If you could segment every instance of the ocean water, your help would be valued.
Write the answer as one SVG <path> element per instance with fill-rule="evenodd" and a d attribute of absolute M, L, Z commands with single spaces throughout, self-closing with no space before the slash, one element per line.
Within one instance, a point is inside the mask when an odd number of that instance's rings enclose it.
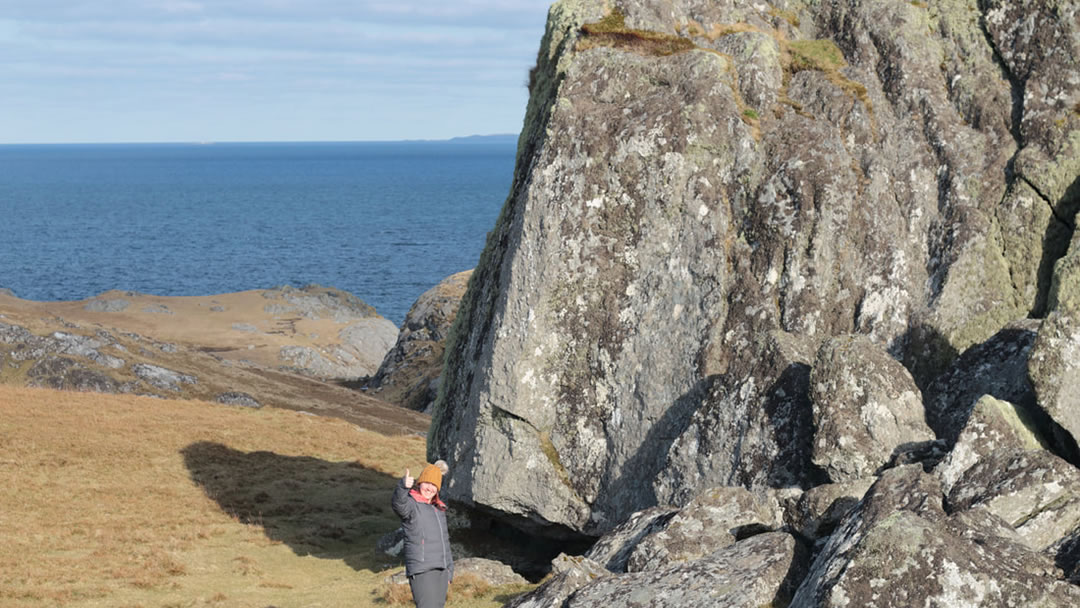
<path fill-rule="evenodd" d="M 27 300 L 80 300 L 114 288 L 166 296 L 207 295 L 286 285 L 298 287 L 313 283 L 340 288 L 359 297 L 399 326 L 416 297 L 449 275 L 475 266 L 511 184 L 516 144 L 505 138 L 477 143 L 448 142 L 0 145 L 0 286 Z"/>

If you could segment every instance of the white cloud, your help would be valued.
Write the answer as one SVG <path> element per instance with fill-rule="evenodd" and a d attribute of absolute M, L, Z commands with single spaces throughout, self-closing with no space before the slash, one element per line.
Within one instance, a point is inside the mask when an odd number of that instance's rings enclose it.
<path fill-rule="evenodd" d="M 100 140 L 145 141 L 184 121 L 148 124 L 169 115 L 184 116 L 201 128 L 237 134 L 263 133 L 263 138 L 351 139 L 434 137 L 518 130 L 526 99 L 523 84 L 542 37 L 547 2 L 528 0 L 397 1 L 317 0 L 108 0 L 8 0 L 0 27 L 0 141 L 53 141 L 64 136 L 57 126 L 62 116 L 70 133 L 103 133 Z M 301 124 L 282 120 L 291 107 L 320 108 L 335 119 L 319 125 L 319 111 L 312 110 Z M 207 132 L 199 138 L 222 140 L 230 137 Z M 70 125 L 71 121 L 86 120 L 85 126 Z M 201 120 L 192 113 L 206 112 Z"/>

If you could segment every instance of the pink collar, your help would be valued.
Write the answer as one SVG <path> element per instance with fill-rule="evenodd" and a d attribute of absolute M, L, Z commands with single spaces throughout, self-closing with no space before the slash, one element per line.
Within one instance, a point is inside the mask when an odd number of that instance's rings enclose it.
<path fill-rule="evenodd" d="M 418 490 L 414 488 L 409 493 L 412 498 L 418 502 L 424 504 L 431 504 L 441 510 L 447 510 L 447 505 L 443 502 L 442 502 L 437 494 L 435 495 L 430 503 L 426 500 L 423 497 Z"/>

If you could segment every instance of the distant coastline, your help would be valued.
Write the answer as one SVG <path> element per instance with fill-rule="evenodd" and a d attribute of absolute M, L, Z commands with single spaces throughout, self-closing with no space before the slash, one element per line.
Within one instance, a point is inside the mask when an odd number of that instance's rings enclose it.
<path fill-rule="evenodd" d="M 186 144 L 73 144 L 0 146 L 0 185 L 9 213 L 0 230 L 0 284 L 21 299 L 43 302 L 83 300 L 112 289 L 164 296 L 204 296 L 286 285 L 322 284 L 356 295 L 398 326 L 419 295 L 454 274 L 474 267 L 510 188 L 517 149 L 511 135 L 425 142 L 313 142 Z"/>
<path fill-rule="evenodd" d="M 520 134 L 494 134 L 492 135 L 474 135 L 462 137 L 455 137 L 445 141 L 452 143 L 463 143 L 467 144 L 480 143 L 516 143 Z"/>

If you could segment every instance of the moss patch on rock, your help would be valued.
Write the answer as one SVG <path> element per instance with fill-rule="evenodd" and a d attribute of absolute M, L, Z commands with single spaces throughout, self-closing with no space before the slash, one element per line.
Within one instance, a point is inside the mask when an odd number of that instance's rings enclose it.
<path fill-rule="evenodd" d="M 599 21 L 582 25 L 582 38 L 578 44 L 578 51 L 604 46 L 655 56 L 665 56 L 688 51 L 698 48 L 691 40 L 675 35 L 626 27 L 625 15 L 616 9 Z"/>

